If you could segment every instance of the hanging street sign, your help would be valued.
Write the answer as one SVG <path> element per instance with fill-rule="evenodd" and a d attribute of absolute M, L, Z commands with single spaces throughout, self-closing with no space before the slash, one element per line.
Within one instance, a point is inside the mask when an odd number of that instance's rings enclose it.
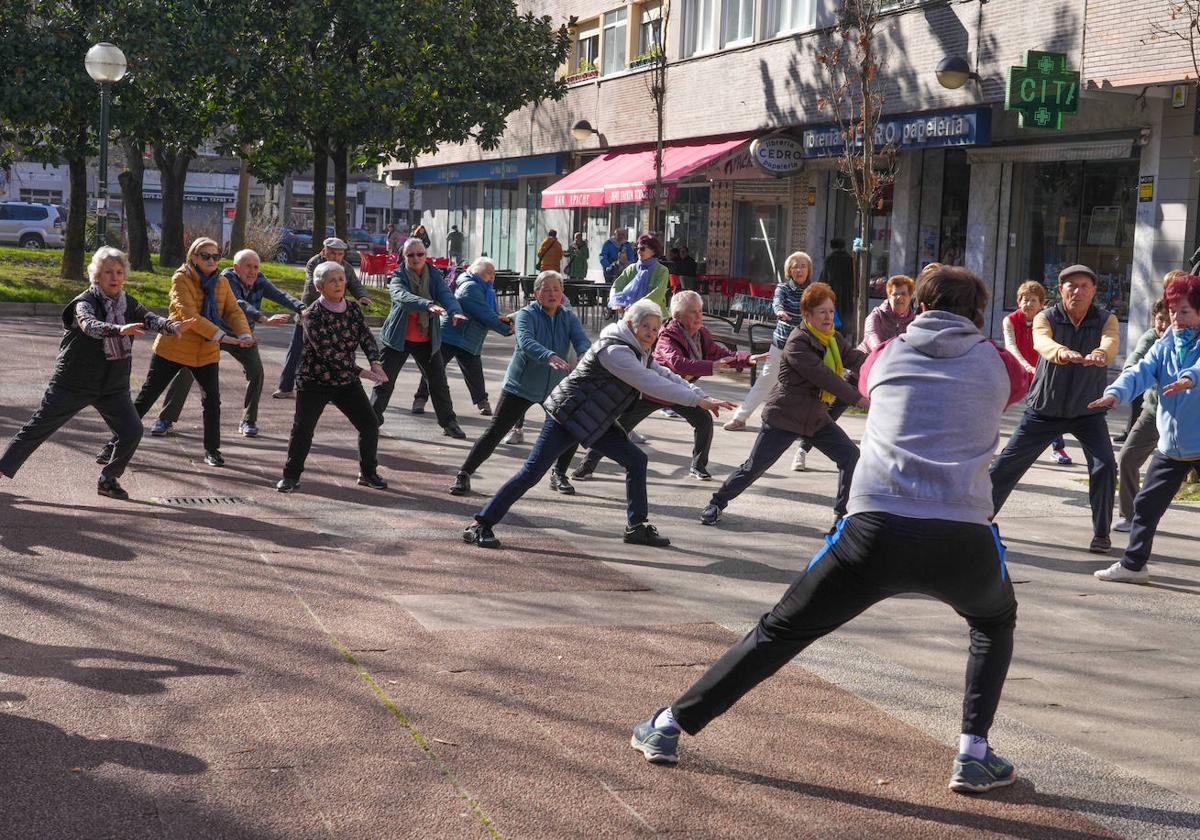
<path fill-rule="evenodd" d="M 1077 113 L 1080 78 L 1079 72 L 1067 70 L 1067 54 L 1030 50 L 1025 52 L 1025 65 L 1009 67 L 1005 93 L 1005 109 L 1019 111 L 1019 127 L 1062 130 L 1062 115 Z"/>

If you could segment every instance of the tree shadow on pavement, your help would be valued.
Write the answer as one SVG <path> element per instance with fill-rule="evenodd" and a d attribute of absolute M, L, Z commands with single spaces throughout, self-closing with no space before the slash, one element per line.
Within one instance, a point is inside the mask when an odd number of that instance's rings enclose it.
<path fill-rule="evenodd" d="M 57 679 L 90 689 L 128 695 L 147 695 L 167 692 L 167 679 L 201 676 L 232 676 L 241 672 L 230 668 L 199 665 L 176 659 L 146 655 L 106 648 L 38 644 L 0 633 L 0 673 L 21 677 Z M 102 663 L 124 663 L 119 665 Z"/>

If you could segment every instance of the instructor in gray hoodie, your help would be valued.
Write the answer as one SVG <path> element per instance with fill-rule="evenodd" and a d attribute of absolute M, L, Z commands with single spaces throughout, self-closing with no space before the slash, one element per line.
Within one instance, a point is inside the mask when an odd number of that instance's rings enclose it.
<path fill-rule="evenodd" d="M 992 509 L 988 464 L 999 439 L 1000 414 L 1025 393 L 1025 376 L 1017 361 L 980 334 L 988 293 L 982 281 L 963 269 L 943 267 L 921 279 L 915 297 L 921 312 L 905 333 L 874 351 L 860 372 L 860 390 L 871 399 L 871 408 L 850 493 L 847 515 L 773 609 L 671 706 L 661 708 L 634 729 L 631 745 L 654 763 L 675 763 L 680 730 L 695 734 L 812 643 L 880 601 L 904 593 L 921 593 L 941 600 L 967 619 L 971 638 L 960 739 L 949 785 L 954 791 L 979 793 L 1014 782 L 1013 764 L 992 752 L 987 739 L 1011 658 L 1017 605 L 997 529 L 989 523 Z"/>

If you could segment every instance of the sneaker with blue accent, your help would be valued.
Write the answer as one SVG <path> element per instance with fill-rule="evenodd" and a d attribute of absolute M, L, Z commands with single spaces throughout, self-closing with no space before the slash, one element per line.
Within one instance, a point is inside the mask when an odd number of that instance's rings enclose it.
<path fill-rule="evenodd" d="M 977 759 L 965 753 L 961 753 L 956 756 L 949 785 L 950 790 L 961 793 L 983 793 L 999 787 L 1010 785 L 1015 781 L 1015 768 L 1011 762 L 995 754 L 989 747 L 983 759 Z"/>
<path fill-rule="evenodd" d="M 654 721 L 666 707 L 662 707 L 647 719 L 634 727 L 630 743 L 631 748 L 641 751 L 646 761 L 658 764 L 674 764 L 678 762 L 678 743 L 681 730 L 676 726 L 654 727 Z"/>
<path fill-rule="evenodd" d="M 173 424 L 172 422 L 159 418 L 158 418 L 153 425 L 150 431 L 151 436 L 165 436 Z"/>

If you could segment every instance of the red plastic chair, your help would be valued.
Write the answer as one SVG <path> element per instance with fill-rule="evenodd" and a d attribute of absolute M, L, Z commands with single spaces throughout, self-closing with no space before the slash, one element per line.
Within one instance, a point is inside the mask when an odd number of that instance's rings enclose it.
<path fill-rule="evenodd" d="M 440 269 L 447 269 L 449 266 L 449 258 L 445 257 L 440 257 L 438 258 L 434 258 L 430 260 L 431 264 Z"/>
<path fill-rule="evenodd" d="M 386 273 L 390 274 L 398 268 L 399 262 L 399 255 L 392 253 L 386 255 L 385 263 Z"/>
<path fill-rule="evenodd" d="M 672 294 L 678 293 L 682 288 L 682 282 L 680 276 L 675 274 L 669 274 L 669 286 Z"/>
<path fill-rule="evenodd" d="M 776 286 L 776 283 L 758 283 L 750 282 L 750 295 L 757 298 L 773 298 Z"/>

